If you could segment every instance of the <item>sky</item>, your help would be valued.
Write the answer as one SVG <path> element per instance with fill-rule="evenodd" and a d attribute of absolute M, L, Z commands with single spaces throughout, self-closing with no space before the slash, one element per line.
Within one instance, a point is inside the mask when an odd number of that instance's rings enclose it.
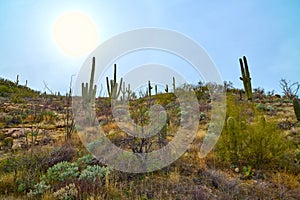
<path fill-rule="evenodd" d="M 234 87 L 243 88 L 242 83 L 239 79 L 240 75 L 239 58 L 246 54 L 249 64 L 253 88 L 261 87 L 268 91 L 275 90 L 276 93 L 282 94 L 279 83 L 280 79 L 284 78 L 293 82 L 300 81 L 300 1 L 294 0 L 285 1 L 281 0 L 230 0 L 226 1 L 176 0 L 169 1 L 153 0 L 102 1 L 94 0 L 46 0 L 42 1 L 34 0 L 16 0 L 10 1 L 0 0 L 0 77 L 13 80 L 19 75 L 20 84 L 24 84 L 28 79 L 28 86 L 36 90 L 45 91 L 44 82 L 54 91 L 67 92 L 71 75 L 78 75 L 81 67 L 91 52 L 86 53 L 76 57 L 69 55 L 60 48 L 53 35 L 53 29 L 56 21 L 67 12 L 75 11 L 83 13 L 89 17 L 95 25 L 99 39 L 96 46 L 121 33 L 135 29 L 151 27 L 173 30 L 185 35 L 192 39 L 205 49 L 207 53 L 215 64 L 223 80 L 233 82 Z M 153 54 L 145 59 L 136 58 L 132 55 L 127 56 L 127 61 L 136 59 L 140 62 L 148 62 L 154 58 L 154 62 L 163 62 L 160 57 L 165 57 Z M 186 65 L 182 65 L 181 73 L 187 72 L 186 76 L 195 84 L 198 80 L 187 70 Z M 120 61 L 125 67 L 129 67 L 130 62 Z M 177 62 L 175 58 L 170 64 Z"/>

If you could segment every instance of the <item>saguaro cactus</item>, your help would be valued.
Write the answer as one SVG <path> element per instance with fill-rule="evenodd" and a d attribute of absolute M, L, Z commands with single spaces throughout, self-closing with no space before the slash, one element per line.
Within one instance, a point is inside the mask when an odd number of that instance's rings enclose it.
<path fill-rule="evenodd" d="M 168 85 L 166 84 L 165 92 L 168 93 L 169 89 L 168 91 Z"/>
<path fill-rule="evenodd" d="M 122 93 L 121 100 L 124 101 L 125 99 L 126 93 L 126 89 L 125 82 L 123 82 L 123 84 L 121 92 Z"/>
<path fill-rule="evenodd" d="M 89 102 L 92 106 L 95 100 L 96 93 L 97 87 L 97 85 L 94 85 L 94 81 L 95 65 L 95 57 L 93 57 L 91 73 L 90 79 L 90 83 L 82 83 L 82 93 L 83 101 L 88 104 Z"/>
<path fill-rule="evenodd" d="M 158 89 L 156 84 L 155 86 L 155 95 L 159 94 L 158 93 Z"/>
<path fill-rule="evenodd" d="M 116 73 L 117 75 L 116 67 L 116 63 L 114 66 L 114 79 L 113 79 L 109 81 L 108 77 L 106 77 L 106 81 L 108 94 L 111 99 L 117 99 L 119 97 L 120 93 L 123 80 L 123 78 L 120 79 L 120 83 L 117 83 L 117 78 Z"/>
<path fill-rule="evenodd" d="M 298 121 L 300 121 L 300 109 L 299 100 L 296 98 L 294 98 L 293 101 L 293 105 L 295 114 Z"/>
<path fill-rule="evenodd" d="M 239 60 L 241 69 L 242 77 L 240 77 L 240 81 L 241 79 L 243 82 L 244 87 L 246 95 L 248 99 L 248 100 L 252 100 L 252 92 L 251 79 L 249 70 L 247 60 L 245 56 L 243 56 L 243 60 L 241 57 Z"/>
<path fill-rule="evenodd" d="M 233 160 L 236 162 L 238 159 L 238 146 L 237 144 L 238 132 L 235 119 L 233 117 L 229 117 L 227 120 L 227 129 L 230 135 L 230 138 L 232 142 L 232 155 L 231 155 Z"/>
<path fill-rule="evenodd" d="M 132 93 L 130 86 L 130 85 L 129 83 L 126 89 L 127 95 L 128 100 L 130 100 L 131 96 L 131 91 Z"/>
<path fill-rule="evenodd" d="M 16 82 L 15 82 L 17 86 L 19 83 L 19 75 L 17 75 Z"/>
<path fill-rule="evenodd" d="M 150 81 L 148 81 L 148 94 L 150 98 L 151 96 L 151 91 L 153 87 L 151 85 Z"/>
<path fill-rule="evenodd" d="M 175 77 L 173 77 L 173 81 L 172 83 L 173 89 L 174 94 L 175 93 L 176 87 L 175 81 Z"/>

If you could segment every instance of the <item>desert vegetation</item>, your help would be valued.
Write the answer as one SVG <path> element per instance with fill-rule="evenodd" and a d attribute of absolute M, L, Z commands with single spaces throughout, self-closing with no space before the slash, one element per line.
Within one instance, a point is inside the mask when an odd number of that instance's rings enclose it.
<path fill-rule="evenodd" d="M 100 159 L 95 158 L 89 151 L 103 144 L 103 137 L 86 138 L 87 146 L 82 143 L 85 133 L 93 130 L 87 130 L 74 121 L 72 109 L 72 89 L 65 95 L 40 93 L 20 84 L 18 75 L 16 82 L 0 78 L 0 199 L 19 199 L 177 199 L 300 199 L 300 109 L 298 95 L 300 84 L 283 79 L 278 81 L 282 89 L 282 95 L 266 92 L 261 88 L 252 88 L 250 71 L 247 58 L 240 58 L 241 77 L 244 87 L 243 89 L 234 88 L 231 82 L 224 82 L 223 88 L 226 93 L 226 117 L 221 135 L 214 149 L 204 158 L 199 157 L 199 146 L 203 141 L 210 123 L 212 107 L 209 89 L 212 83 L 199 82 L 199 84 L 178 86 L 174 77 L 170 89 L 167 84 L 164 91 L 160 91 L 149 80 L 146 88 L 138 94 L 131 90 L 130 85 L 117 76 L 117 66 L 115 65 L 112 77 L 106 77 L 107 91 L 108 97 L 97 97 L 97 87 L 94 81 L 94 75 L 96 60 L 92 59 L 92 68 L 89 83 L 82 83 L 82 99 L 83 105 L 88 114 L 84 119 L 92 125 L 102 126 L 102 134 L 117 146 L 130 152 L 139 153 L 148 153 L 164 147 L 174 138 L 181 122 L 190 120 L 187 110 L 181 109 L 174 91 L 194 90 L 198 101 L 197 117 L 193 118 L 199 120 L 197 135 L 186 152 L 170 165 L 158 170 L 145 173 L 127 173 L 113 169 Z M 125 131 L 119 127 L 112 112 L 125 112 L 123 102 L 129 103 L 129 113 L 120 121 L 132 120 L 137 126 L 132 130 L 129 126 Z M 151 116 L 158 121 L 162 119 L 166 122 L 163 127 L 157 128 L 141 129 L 150 123 Z M 166 115 L 154 115 L 150 107 L 156 104 L 161 105 L 166 111 Z M 152 136 L 143 138 L 135 137 L 137 133 Z M 112 104 L 115 104 L 116 110 L 111 110 Z M 78 101 L 74 96 L 73 101 Z"/>

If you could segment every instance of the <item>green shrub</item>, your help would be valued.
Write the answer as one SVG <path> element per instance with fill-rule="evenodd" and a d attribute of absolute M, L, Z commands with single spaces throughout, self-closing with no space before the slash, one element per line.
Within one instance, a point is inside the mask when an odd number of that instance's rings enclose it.
<path fill-rule="evenodd" d="M 6 136 L 5 134 L 6 133 L 0 132 L 0 141 L 4 140 Z"/>
<path fill-rule="evenodd" d="M 12 148 L 13 144 L 13 138 L 11 137 L 7 137 L 3 140 L 2 144 L 5 150 L 6 149 L 7 150 Z"/>
<path fill-rule="evenodd" d="M 276 123 L 270 121 L 266 121 L 262 114 L 259 112 L 255 111 L 253 103 L 235 101 L 234 97 L 229 96 L 227 100 L 227 110 L 228 122 L 230 118 L 235 120 L 230 125 L 226 123 L 216 147 L 216 152 L 221 161 L 225 161 L 229 164 L 232 164 L 242 166 L 251 166 L 255 168 L 263 168 L 267 169 L 272 168 L 282 167 L 286 166 L 289 161 L 291 165 L 291 152 L 293 151 L 293 147 L 290 141 L 286 139 L 284 134 L 277 127 Z"/>
<path fill-rule="evenodd" d="M 9 95 L 11 91 L 9 87 L 5 85 L 0 85 L 0 96 L 3 97 L 9 97 Z"/>
<path fill-rule="evenodd" d="M 105 177 L 106 173 L 108 173 L 108 169 L 105 167 L 100 167 L 99 165 L 95 165 L 93 166 L 87 166 L 87 168 L 82 171 L 79 177 L 79 180 L 83 180 L 89 183 L 95 183 L 95 182 L 100 180 L 101 178 Z"/>
<path fill-rule="evenodd" d="M 46 191 L 50 189 L 50 186 L 45 183 L 45 181 L 42 181 L 38 183 L 39 184 L 34 185 L 34 189 L 32 191 L 30 188 L 30 192 L 27 193 L 27 195 L 30 199 L 31 198 L 38 196 L 42 196 Z"/>
<path fill-rule="evenodd" d="M 21 115 L 16 115 L 10 116 L 12 115 L 6 115 L 5 117 L 5 121 L 6 125 L 15 124 L 20 124 L 22 123 L 22 119 Z"/>
<path fill-rule="evenodd" d="M 11 93 L 10 97 L 10 101 L 14 103 L 24 103 L 25 102 L 23 98 L 21 97 L 20 93 L 16 92 L 15 93 Z"/>
<path fill-rule="evenodd" d="M 8 125 L 12 123 L 13 116 L 9 115 L 6 115 L 5 117 L 5 121 L 6 125 Z"/>
<path fill-rule="evenodd" d="M 91 154 L 87 154 L 89 155 L 86 155 L 82 157 L 80 157 L 77 161 L 77 163 L 81 169 L 84 169 L 85 168 L 92 163 L 93 159 L 93 156 Z"/>
<path fill-rule="evenodd" d="M 58 181 L 58 182 L 62 182 L 71 180 L 76 178 L 79 174 L 79 168 L 77 162 L 71 163 L 64 161 L 53 166 L 47 170 L 47 174 L 46 177 L 47 179 L 50 183 Z"/>
<path fill-rule="evenodd" d="M 5 195 L 12 193 L 16 192 L 15 191 L 15 190 L 14 173 L 8 173 L 2 174 L 1 172 L 0 179 L 0 196 Z"/>
<path fill-rule="evenodd" d="M 256 109 L 261 110 L 265 110 L 266 108 L 264 104 L 260 103 L 259 102 L 256 106 Z"/>
<path fill-rule="evenodd" d="M 268 111 L 275 111 L 275 109 L 270 105 L 268 105 L 265 110 Z"/>

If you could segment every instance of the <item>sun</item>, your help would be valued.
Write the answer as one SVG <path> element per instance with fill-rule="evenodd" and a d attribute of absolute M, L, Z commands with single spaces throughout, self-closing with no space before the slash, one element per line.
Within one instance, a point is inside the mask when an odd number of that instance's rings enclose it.
<path fill-rule="evenodd" d="M 83 13 L 75 11 L 65 13 L 58 18 L 55 23 L 53 29 L 53 36 L 57 44 L 63 52 L 71 56 L 76 57 L 81 56 L 92 51 L 96 47 L 98 43 L 98 36 L 97 27 L 90 17 Z"/>

